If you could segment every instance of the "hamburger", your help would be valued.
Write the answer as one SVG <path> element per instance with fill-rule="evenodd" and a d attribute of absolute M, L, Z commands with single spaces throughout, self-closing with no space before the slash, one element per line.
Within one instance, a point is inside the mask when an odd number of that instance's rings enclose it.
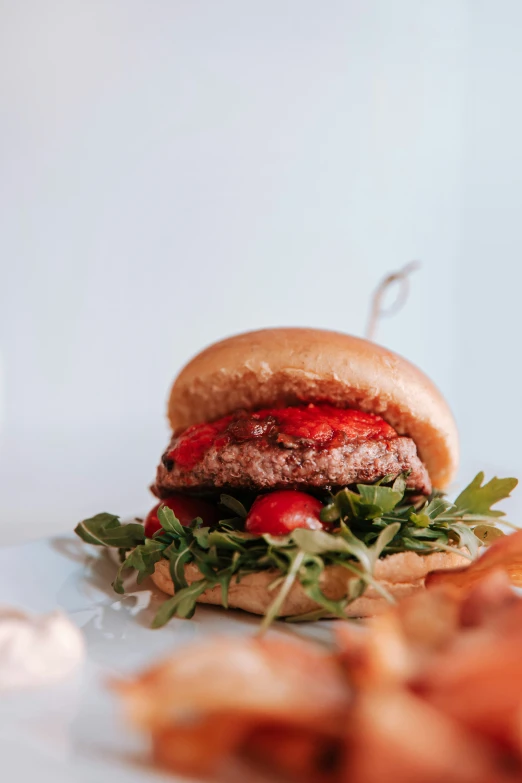
<path fill-rule="evenodd" d="M 172 438 L 160 460 L 152 490 L 159 501 L 145 520 L 122 524 L 117 516 L 105 512 L 80 523 L 75 530 L 86 542 L 117 548 L 122 560 L 113 588 L 123 593 L 125 576 L 135 571 L 140 582 L 148 576 L 167 597 L 153 623 L 159 627 L 173 616 L 190 617 L 198 603 L 217 604 L 265 616 L 265 625 L 276 617 L 307 620 L 322 617 L 362 617 L 378 613 L 391 601 L 423 588 L 428 572 L 460 567 L 476 556 L 480 546 L 502 533 L 495 525 L 502 513 L 491 508 L 517 485 L 515 479 L 493 479 L 484 485 L 482 473 L 451 503 L 442 493 L 456 475 L 460 455 L 455 421 L 444 397 L 424 373 L 400 356 L 372 342 L 337 332 L 299 328 L 250 331 L 211 345 L 190 361 L 174 381 L 167 405 Z"/>

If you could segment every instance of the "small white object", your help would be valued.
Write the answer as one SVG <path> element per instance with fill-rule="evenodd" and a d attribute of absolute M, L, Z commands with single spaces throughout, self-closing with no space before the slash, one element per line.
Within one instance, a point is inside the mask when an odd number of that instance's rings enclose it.
<path fill-rule="evenodd" d="M 61 612 L 57 611 L 44 615 L 30 615 L 14 609 L 0 607 L 0 691 L 48 684 L 66 678 L 85 658 L 85 646 L 82 632 Z"/>

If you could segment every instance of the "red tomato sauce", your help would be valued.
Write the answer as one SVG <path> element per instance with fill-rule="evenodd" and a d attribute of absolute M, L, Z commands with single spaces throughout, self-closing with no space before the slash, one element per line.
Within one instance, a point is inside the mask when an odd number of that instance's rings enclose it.
<path fill-rule="evenodd" d="M 265 409 L 250 413 L 242 411 L 222 418 L 210 424 L 193 425 L 180 435 L 174 447 L 165 456 L 187 470 L 194 467 L 211 447 L 222 448 L 230 443 L 257 441 L 260 448 L 268 445 L 293 446 L 305 446 L 318 449 L 327 449 L 349 442 L 384 439 L 388 440 L 397 437 L 395 430 L 379 416 L 351 409 L 342 409 L 326 404 L 310 404 L 283 408 Z"/>

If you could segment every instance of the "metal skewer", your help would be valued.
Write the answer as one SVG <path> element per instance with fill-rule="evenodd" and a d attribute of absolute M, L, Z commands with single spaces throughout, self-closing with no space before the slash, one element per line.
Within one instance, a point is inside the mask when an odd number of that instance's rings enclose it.
<path fill-rule="evenodd" d="M 365 337 L 370 340 L 374 340 L 379 320 L 393 315 L 400 311 L 406 302 L 408 297 L 410 288 L 409 277 L 411 273 L 418 270 L 421 265 L 419 261 L 412 261 L 407 264 L 401 269 L 386 276 L 378 285 L 373 295 L 371 308 L 367 325 Z M 399 287 L 394 301 L 386 307 L 383 306 L 384 295 L 395 285 Z"/>

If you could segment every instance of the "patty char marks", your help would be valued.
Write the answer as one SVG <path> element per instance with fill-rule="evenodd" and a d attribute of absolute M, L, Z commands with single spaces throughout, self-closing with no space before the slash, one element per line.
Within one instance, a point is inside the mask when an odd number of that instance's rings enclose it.
<path fill-rule="evenodd" d="M 429 476 L 418 456 L 414 442 L 409 438 L 401 437 L 378 415 L 320 404 L 248 412 L 240 411 L 210 424 L 194 425 L 173 439 L 158 469 L 155 489 L 161 497 L 178 490 L 201 490 L 225 487 L 252 489 L 263 489 L 294 486 L 326 487 L 374 481 L 386 475 L 409 471 L 408 486 L 424 493 L 431 491 Z"/>

